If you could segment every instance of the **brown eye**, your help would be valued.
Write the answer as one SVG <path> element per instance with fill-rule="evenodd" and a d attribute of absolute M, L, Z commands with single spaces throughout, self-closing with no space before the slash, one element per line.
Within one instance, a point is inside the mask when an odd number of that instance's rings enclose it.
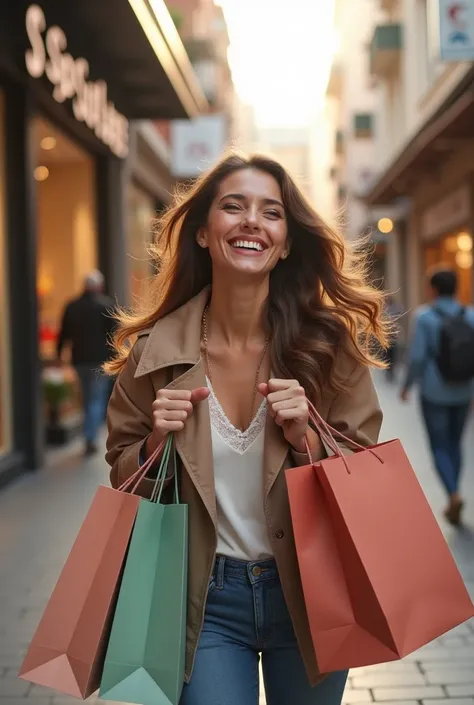
<path fill-rule="evenodd" d="M 223 209 L 231 211 L 234 211 L 241 210 L 241 208 L 238 204 L 232 203 L 228 203 L 223 206 Z"/>

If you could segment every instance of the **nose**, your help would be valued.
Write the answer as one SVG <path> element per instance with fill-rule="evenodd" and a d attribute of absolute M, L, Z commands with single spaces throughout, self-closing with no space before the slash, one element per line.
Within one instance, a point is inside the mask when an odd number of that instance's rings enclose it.
<path fill-rule="evenodd" d="M 251 232 L 255 232 L 260 230 L 260 224 L 257 209 L 249 209 L 246 213 L 242 225 L 244 229 Z"/>

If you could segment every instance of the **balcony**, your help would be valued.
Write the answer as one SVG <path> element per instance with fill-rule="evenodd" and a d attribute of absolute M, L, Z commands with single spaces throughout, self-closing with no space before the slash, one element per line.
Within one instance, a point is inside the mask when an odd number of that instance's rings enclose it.
<path fill-rule="evenodd" d="M 193 37 L 184 40 L 183 42 L 189 58 L 196 74 L 205 96 L 209 103 L 213 105 L 217 99 L 218 87 L 218 83 L 219 61 L 214 43 L 210 39 L 198 38 Z"/>
<path fill-rule="evenodd" d="M 390 24 L 378 25 L 375 29 L 370 46 L 370 70 L 372 75 L 384 79 L 389 78 L 397 73 L 399 67 L 402 45 L 402 26 L 398 23 Z"/>
<path fill-rule="evenodd" d="M 344 150 L 345 143 L 345 139 L 343 131 L 339 129 L 336 133 L 335 138 L 335 152 L 338 156 L 339 155 L 343 154 Z"/>
<path fill-rule="evenodd" d="M 330 73 L 327 87 L 326 92 L 327 96 L 336 98 L 340 97 L 342 93 L 343 79 L 343 74 L 341 65 L 336 62 L 333 62 Z"/>
<path fill-rule="evenodd" d="M 354 115 L 353 123 L 354 131 L 354 137 L 360 139 L 365 138 L 369 138 L 373 137 L 374 131 L 374 118 L 373 114 L 369 113 L 360 113 Z"/>

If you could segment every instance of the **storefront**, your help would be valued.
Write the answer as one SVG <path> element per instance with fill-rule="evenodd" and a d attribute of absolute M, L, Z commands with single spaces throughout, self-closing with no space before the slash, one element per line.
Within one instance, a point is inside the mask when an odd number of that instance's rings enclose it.
<path fill-rule="evenodd" d="M 7 454 L 11 448 L 11 416 L 10 367 L 10 348 L 9 344 L 10 336 L 9 305 L 8 299 L 7 264 L 6 230 L 5 217 L 5 167 L 3 156 L 5 152 L 4 137 L 4 102 L 2 90 L 0 92 L 0 456 Z"/>
<path fill-rule="evenodd" d="M 61 0 L 44 0 L 38 4 L 19 2 L 0 10 L 0 485 L 20 468 L 35 469 L 42 465 L 46 423 L 44 369 L 54 357 L 56 338 L 64 304 L 80 292 L 85 273 L 98 266 L 105 274 L 108 292 L 121 303 L 130 303 L 130 225 L 128 212 L 131 189 L 130 146 L 131 119 L 192 117 L 206 106 L 177 34 L 172 32 L 165 42 L 152 42 L 151 22 L 163 38 L 169 29 L 163 29 L 148 5 L 137 14 L 140 3 L 118 0 L 109 6 L 85 0 L 79 3 L 65 3 Z M 77 407 L 72 393 L 65 412 L 72 425 Z M 107 34 L 107 44 L 99 39 Z"/>
<path fill-rule="evenodd" d="M 473 244 L 472 233 L 470 229 L 472 214 L 470 185 L 467 183 L 462 185 L 425 210 L 421 217 L 421 236 L 423 255 L 423 263 L 425 271 L 434 266 L 446 265 L 454 269 L 457 273 L 459 281 L 459 298 L 465 304 L 472 303 L 473 251 Z"/>

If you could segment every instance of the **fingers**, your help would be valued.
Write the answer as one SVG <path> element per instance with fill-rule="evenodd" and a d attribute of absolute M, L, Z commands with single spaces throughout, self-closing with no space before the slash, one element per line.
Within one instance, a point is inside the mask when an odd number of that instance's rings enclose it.
<path fill-rule="evenodd" d="M 291 387 L 296 387 L 300 386 L 298 380 L 276 379 L 269 379 L 268 386 L 270 392 L 275 392 L 287 389 Z"/>
<path fill-rule="evenodd" d="M 152 406 L 153 412 L 154 429 L 162 436 L 166 436 L 168 433 L 173 432 L 181 431 L 190 415 L 193 413 L 193 406 L 207 398 L 209 394 L 208 387 L 201 387 L 194 390 L 176 390 L 167 388 L 159 390 Z"/>
<path fill-rule="evenodd" d="M 295 421 L 297 422 L 306 423 L 307 419 L 307 408 L 303 408 L 302 406 L 296 406 L 294 407 L 282 409 L 274 413 L 274 418 L 276 423 L 281 426 L 287 421 Z"/>
<path fill-rule="evenodd" d="M 307 423 L 308 415 L 308 403 L 305 394 L 304 388 L 295 380 L 287 380 L 271 379 L 268 384 L 268 392 L 266 396 L 268 404 L 268 409 L 270 414 L 278 425 L 282 426 L 288 421 L 293 421 L 303 424 Z"/>
<path fill-rule="evenodd" d="M 193 405 L 191 401 L 187 401 L 176 399 L 157 398 L 153 403 L 153 410 L 157 411 L 161 409 L 176 410 L 187 411 L 185 412 L 191 413 L 193 409 Z"/>
<path fill-rule="evenodd" d="M 206 387 L 197 388 L 191 392 L 191 400 L 192 404 L 196 404 L 201 402 L 208 398 L 209 394 L 209 389 Z"/>
<path fill-rule="evenodd" d="M 272 390 L 271 382 L 269 384 L 270 392 L 267 397 L 267 401 L 272 405 L 276 404 L 276 403 L 291 399 L 300 399 L 305 398 L 305 393 L 304 388 L 300 386 L 298 382 L 297 382 L 285 388 L 276 390 Z"/>

